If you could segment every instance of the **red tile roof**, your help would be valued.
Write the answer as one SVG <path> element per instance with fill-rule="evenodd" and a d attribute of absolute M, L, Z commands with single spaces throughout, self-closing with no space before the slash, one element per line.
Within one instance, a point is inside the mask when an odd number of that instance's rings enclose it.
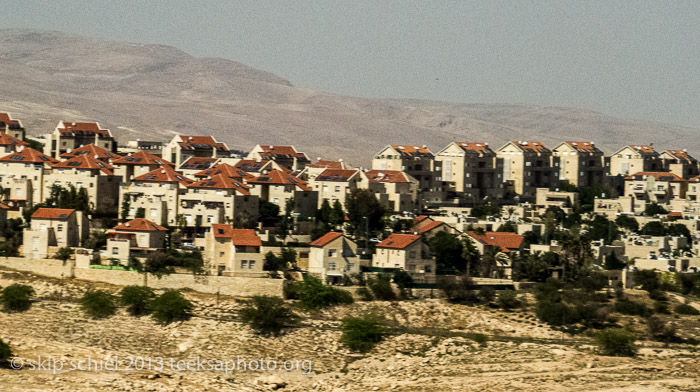
<path fill-rule="evenodd" d="M 180 165 L 179 170 L 204 170 L 214 166 L 216 162 L 218 162 L 220 158 L 202 157 L 191 157 L 186 160 Z"/>
<path fill-rule="evenodd" d="M 364 173 L 370 183 L 408 183 L 410 182 L 404 173 L 400 171 L 390 170 L 369 170 Z"/>
<path fill-rule="evenodd" d="M 665 152 L 673 156 L 677 159 L 681 161 L 685 161 L 685 163 L 694 163 L 698 161 L 693 157 L 689 155 L 687 151 L 683 150 L 668 150 Z"/>
<path fill-rule="evenodd" d="M 219 174 L 208 178 L 199 181 L 188 185 L 189 188 L 219 189 L 232 189 L 242 194 L 246 195 L 250 195 L 250 187 L 229 177 Z"/>
<path fill-rule="evenodd" d="M 417 241 L 422 237 L 418 235 L 402 234 L 397 234 L 394 233 L 375 246 L 378 248 L 403 249 L 407 247 Z"/>
<path fill-rule="evenodd" d="M 309 164 L 305 167 L 314 168 L 326 168 L 339 169 L 343 169 L 344 167 L 343 163 L 339 161 L 322 160 L 318 160 L 317 162 L 310 164 Z"/>
<path fill-rule="evenodd" d="M 250 179 L 254 178 L 254 176 L 243 170 L 235 167 L 231 165 L 225 163 L 221 163 L 213 167 L 199 172 L 194 174 L 195 177 L 209 177 L 220 174 L 241 181 Z"/>
<path fill-rule="evenodd" d="M 456 142 L 456 145 L 466 152 L 469 153 L 469 152 L 481 154 L 488 153 L 493 153 L 493 151 L 489 148 L 488 143 L 463 142 Z"/>
<path fill-rule="evenodd" d="M 415 225 L 419 223 L 424 221 L 424 220 L 428 219 L 432 221 L 433 219 L 428 216 L 423 215 L 419 215 L 421 216 L 418 216 L 413 219 L 413 225 Z"/>
<path fill-rule="evenodd" d="M 234 246 L 249 246 L 258 247 L 262 246 L 262 242 L 260 238 L 253 229 L 234 229 L 230 224 L 212 224 L 212 232 L 215 238 L 230 238 Z"/>
<path fill-rule="evenodd" d="M 302 190 L 306 191 L 311 190 L 308 186 L 306 182 L 289 174 L 279 170 L 273 170 L 265 174 L 264 174 L 248 181 L 251 184 L 257 184 L 264 185 L 262 184 L 283 185 L 294 185 Z"/>
<path fill-rule="evenodd" d="M 419 228 L 417 231 L 418 234 L 423 234 L 444 224 L 446 224 L 444 222 L 440 221 L 433 221 L 431 222 L 426 224 Z"/>
<path fill-rule="evenodd" d="M 593 142 L 585 142 L 567 141 L 566 144 L 567 144 L 578 151 L 578 152 L 595 153 L 600 152 L 602 151 L 598 149 Z"/>
<path fill-rule="evenodd" d="M 186 186 L 193 182 L 192 180 L 175 171 L 172 167 L 166 165 L 142 175 L 137 177 L 133 179 L 133 181 L 150 182 L 165 182 L 174 183 L 176 182 Z"/>
<path fill-rule="evenodd" d="M 391 147 L 405 157 L 430 157 L 434 154 L 424 146 L 400 145 L 391 145 Z"/>
<path fill-rule="evenodd" d="M 512 143 L 517 146 L 523 150 L 529 152 L 539 153 L 542 152 L 548 152 L 549 150 L 540 142 L 517 141 Z"/>
<path fill-rule="evenodd" d="M 61 162 L 52 165 L 53 168 L 58 169 L 67 169 L 90 170 L 99 170 L 106 175 L 113 175 L 113 167 L 109 164 L 98 160 L 89 155 L 80 155 L 65 161 Z"/>
<path fill-rule="evenodd" d="M 58 161 L 38 151 L 28 147 L 25 147 L 18 151 L 4 157 L 0 158 L 0 161 L 5 162 L 28 163 L 35 163 L 50 164 L 57 163 Z"/>
<path fill-rule="evenodd" d="M 59 219 L 61 220 L 66 219 L 76 211 L 73 209 L 69 209 L 47 208 L 39 208 L 32 214 L 31 219 Z"/>
<path fill-rule="evenodd" d="M 683 215 L 684 214 L 680 211 L 672 211 L 668 213 L 668 216 L 675 217 L 682 217 Z"/>
<path fill-rule="evenodd" d="M 259 145 L 263 151 L 258 154 L 264 159 L 291 158 L 297 158 L 295 159 L 309 162 L 310 161 L 305 153 L 299 152 L 292 146 L 285 146 L 263 145 Z"/>
<path fill-rule="evenodd" d="M 60 133 L 62 137 L 68 137 L 78 135 L 94 135 L 96 134 L 103 137 L 106 136 L 111 136 L 109 130 L 101 129 L 98 123 L 94 122 L 61 122 L 57 128 Z"/>
<path fill-rule="evenodd" d="M 328 232 L 328 233 L 310 243 L 310 246 L 315 247 L 322 247 L 326 245 L 336 239 L 342 236 L 342 233 L 336 232 Z"/>
<path fill-rule="evenodd" d="M 0 209 L 5 210 L 7 210 L 11 208 L 7 205 L 1 202 L 0 203 Z"/>
<path fill-rule="evenodd" d="M 20 122 L 17 120 L 13 120 L 9 114 L 10 113 L 0 113 L 0 125 L 4 125 L 5 124 L 10 125 L 14 125 L 18 127 L 20 126 Z"/>
<path fill-rule="evenodd" d="M 64 153 L 60 155 L 62 158 L 67 159 L 82 155 L 87 155 L 97 159 L 104 160 L 111 160 L 119 157 L 119 155 L 113 153 L 105 149 L 100 147 L 93 144 L 90 144 L 83 146 L 69 152 Z"/>
<path fill-rule="evenodd" d="M 514 233 L 506 232 L 487 232 L 482 235 L 478 234 L 473 231 L 468 231 L 467 234 L 471 237 L 485 245 L 492 246 L 496 246 L 500 248 L 502 252 L 507 253 L 511 251 L 520 249 L 523 240 L 523 236 Z"/>
<path fill-rule="evenodd" d="M 145 151 L 138 151 L 126 156 L 120 157 L 112 162 L 112 164 L 117 165 L 158 165 L 160 166 L 165 165 L 174 166 L 174 164 L 164 159 L 152 154 Z"/>
<path fill-rule="evenodd" d="M 258 173 L 267 168 L 271 165 L 271 162 L 269 161 L 260 162 L 252 159 L 243 159 L 239 161 L 233 166 L 239 169 L 243 170 L 247 172 L 256 172 Z"/>
<path fill-rule="evenodd" d="M 166 228 L 143 218 L 136 218 L 117 226 L 113 228 L 113 230 L 124 231 L 167 231 Z"/>
<path fill-rule="evenodd" d="M 350 169 L 351 170 L 337 169 L 326 169 L 315 178 L 316 181 L 346 182 L 350 180 L 354 176 L 359 173 L 359 171 Z"/>
<path fill-rule="evenodd" d="M 185 150 L 206 150 L 229 151 L 229 150 L 224 143 L 218 142 L 211 136 L 196 136 L 178 135 L 182 141 L 177 143 L 181 148 Z"/>
<path fill-rule="evenodd" d="M 638 181 L 643 180 L 647 177 L 654 177 L 657 181 L 670 182 L 685 182 L 686 180 L 673 173 L 667 172 L 639 172 L 625 177 L 625 180 L 636 180 Z"/>
<path fill-rule="evenodd" d="M 648 145 L 629 145 L 628 147 L 634 150 L 643 155 L 658 155 L 658 153 L 654 150 L 652 146 Z"/>
<path fill-rule="evenodd" d="M 0 132 L 0 145 L 6 145 L 23 146 L 27 146 L 28 144 L 27 142 L 23 141 L 3 132 Z"/>

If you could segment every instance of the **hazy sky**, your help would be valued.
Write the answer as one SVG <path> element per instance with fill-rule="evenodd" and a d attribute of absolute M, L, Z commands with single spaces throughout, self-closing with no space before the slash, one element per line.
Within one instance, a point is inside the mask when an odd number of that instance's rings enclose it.
<path fill-rule="evenodd" d="M 275 73 L 299 86 L 356 96 L 417 98 L 469 103 L 520 103 L 588 108 L 617 116 L 655 120 L 700 128 L 700 1 L 487 1 L 276 1 L 86 1 L 0 1 L 4 16 L 1 27 L 42 28 L 116 40 L 173 45 L 195 56 L 222 57 Z"/>

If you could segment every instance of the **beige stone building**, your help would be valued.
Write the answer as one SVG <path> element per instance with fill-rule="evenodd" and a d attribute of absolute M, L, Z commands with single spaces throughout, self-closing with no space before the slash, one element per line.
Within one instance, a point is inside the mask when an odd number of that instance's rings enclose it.
<path fill-rule="evenodd" d="M 166 228 L 148 220 L 141 218 L 137 218 L 128 221 L 111 229 L 107 233 L 108 237 L 107 242 L 107 257 L 118 259 L 120 264 L 124 265 L 128 264 L 128 260 L 132 256 L 142 260 L 146 258 L 150 252 L 152 252 L 164 249 Z"/>
<path fill-rule="evenodd" d="M 28 143 L 11 135 L 7 133 L 0 132 L 0 156 L 16 152 L 17 150 L 29 145 Z"/>
<path fill-rule="evenodd" d="M 66 161 L 53 164 L 51 172 L 44 176 L 44 196 L 49 195 L 52 186 L 57 185 L 65 188 L 71 185 L 78 189 L 86 189 L 90 204 L 96 213 L 113 213 L 117 212 L 120 178 L 114 175 L 111 165 L 87 155 L 79 155 Z"/>
<path fill-rule="evenodd" d="M 145 214 L 145 218 L 153 222 L 157 222 L 162 225 L 173 226 L 177 225 L 178 208 L 181 196 L 187 193 L 187 186 L 193 182 L 174 170 L 171 166 L 167 165 L 135 178 L 130 182 L 121 184 L 119 205 L 121 210 L 123 201 L 128 198 L 129 210 L 126 219 L 133 219 L 141 208 Z"/>
<path fill-rule="evenodd" d="M 50 173 L 51 165 L 59 162 L 40 152 L 28 147 L 25 147 L 16 152 L 0 158 L 0 183 L 2 183 L 4 189 L 10 189 L 10 196 L 6 199 L 17 203 L 25 207 L 30 207 L 35 204 L 41 203 L 44 199 L 44 176 L 48 173 Z"/>
<path fill-rule="evenodd" d="M 498 252 L 495 258 L 496 265 L 493 271 L 493 276 L 484 276 L 490 278 L 512 278 L 512 264 L 513 258 L 522 253 L 523 247 L 523 236 L 514 233 L 506 232 L 490 232 L 488 231 L 483 234 L 478 234 L 473 231 L 467 231 L 466 234 L 475 245 L 479 252 L 482 256 L 481 261 L 483 263 L 487 261 L 483 258 L 488 247 L 496 248 Z"/>
<path fill-rule="evenodd" d="M 373 256 L 372 263 L 372 267 L 399 269 L 403 269 L 410 273 L 416 282 L 420 282 L 433 283 L 435 275 L 435 261 L 430 254 L 428 247 L 422 240 L 420 235 L 404 234 L 398 234 L 394 233 L 385 239 L 376 246 L 376 252 Z"/>
<path fill-rule="evenodd" d="M 251 188 L 251 193 L 257 196 L 261 199 L 279 206 L 281 215 L 286 212 L 286 204 L 289 199 L 294 199 L 294 212 L 306 217 L 314 216 L 317 209 L 318 201 L 318 193 L 309 187 L 307 182 L 295 177 L 289 173 L 278 170 L 273 170 L 248 181 Z"/>
<path fill-rule="evenodd" d="M 213 224 L 211 230 L 207 233 L 205 238 L 206 242 L 204 256 L 212 274 L 231 276 L 240 276 L 261 277 L 267 275 L 263 270 L 264 258 L 262 247 L 262 242 L 253 229 L 234 229 L 230 224 Z"/>
<path fill-rule="evenodd" d="M 44 154 L 56 159 L 65 153 L 87 145 L 92 144 L 111 152 L 116 152 L 117 143 L 108 129 L 102 129 L 97 122 L 68 122 L 60 121 L 52 134 L 48 134 L 44 136 Z"/>
<path fill-rule="evenodd" d="M 105 149 L 94 144 L 89 144 L 73 149 L 68 149 L 68 151 L 60 155 L 60 159 L 66 160 L 85 155 L 93 158 L 96 160 L 101 161 L 105 163 L 111 163 L 111 161 L 120 157 L 118 154 L 109 151 Z"/>
<path fill-rule="evenodd" d="M 303 170 L 311 161 L 305 153 L 297 151 L 294 146 L 257 145 L 250 151 L 246 159 L 251 159 L 257 161 L 274 161 L 280 166 L 291 171 Z"/>
<path fill-rule="evenodd" d="M 605 176 L 605 157 L 603 152 L 595 146 L 594 142 L 569 141 L 562 143 L 552 150 L 553 156 L 558 158 L 559 162 L 559 181 L 564 181 L 576 186 L 588 186 L 599 185 L 603 183 Z"/>
<path fill-rule="evenodd" d="M 685 150 L 667 150 L 660 154 L 660 158 L 662 159 L 664 171 L 668 171 L 677 175 L 683 178 L 688 179 L 699 175 L 698 161 Z"/>
<path fill-rule="evenodd" d="M 615 220 L 619 214 L 633 214 L 635 210 L 634 206 L 635 198 L 627 196 L 623 196 L 613 199 L 605 199 L 599 198 L 594 200 L 594 213 L 605 216 L 609 219 Z"/>
<path fill-rule="evenodd" d="M 308 182 L 308 186 L 318 193 L 318 207 L 320 208 L 324 200 L 328 200 L 332 207 L 337 199 L 344 207 L 346 197 L 351 191 L 360 188 L 362 180 L 361 171 L 354 169 L 326 169 Z"/>
<path fill-rule="evenodd" d="M 372 165 L 372 169 L 382 171 L 388 170 L 401 171 L 406 173 L 418 181 L 419 187 L 419 196 L 422 201 L 427 203 L 432 202 L 440 202 L 444 200 L 446 196 L 446 188 L 443 182 L 442 175 L 442 168 L 441 163 L 436 163 L 434 154 L 424 146 L 398 145 L 388 145 L 373 158 Z"/>
<path fill-rule="evenodd" d="M 610 163 L 609 172 L 610 176 L 625 176 L 639 172 L 648 172 L 659 171 L 663 169 L 663 162 L 657 152 L 649 145 L 630 145 L 622 148 L 611 155 L 609 159 Z"/>
<path fill-rule="evenodd" d="M 361 262 L 356 244 L 346 236 L 341 233 L 335 232 L 330 232 L 310 243 L 309 264 L 308 269 L 309 273 L 320 278 L 323 282 L 335 284 L 342 282 L 343 277 L 358 273 L 360 272 Z"/>
<path fill-rule="evenodd" d="M 145 151 L 137 151 L 111 161 L 114 168 L 114 174 L 120 177 L 122 182 L 127 182 L 132 180 L 137 177 L 144 175 L 163 166 L 169 166 L 173 168 L 174 164 L 164 159 Z"/>
<path fill-rule="evenodd" d="M 625 178 L 625 196 L 634 198 L 635 211 L 641 211 L 647 203 L 654 202 L 661 204 L 666 204 L 675 199 L 685 199 L 688 185 L 688 181 L 675 174 L 667 172 L 638 172 Z"/>
<path fill-rule="evenodd" d="M 496 157 L 496 153 L 489 147 L 488 143 L 460 142 L 453 142 L 435 155 L 435 162 L 441 162 L 442 172 L 442 180 L 448 184 L 448 190 L 456 193 L 473 201 L 482 199 L 487 196 L 493 198 L 501 196 L 503 192 L 502 173 L 502 159 Z"/>
<path fill-rule="evenodd" d="M 190 177 L 204 170 L 212 168 L 221 162 L 221 158 L 201 157 L 189 157 L 181 164 L 179 166 L 176 170 L 184 175 Z"/>
<path fill-rule="evenodd" d="M 408 212 L 417 213 L 420 209 L 418 196 L 419 182 L 409 175 L 403 172 L 395 170 L 369 170 L 362 173 L 362 187 L 368 189 L 374 193 L 377 198 L 389 211 L 398 212 Z"/>
<path fill-rule="evenodd" d="M 547 188 L 537 188 L 536 193 L 535 205 L 538 210 L 538 213 L 541 214 L 550 207 L 558 207 L 562 209 L 567 213 L 573 212 L 573 207 L 578 203 L 579 197 L 579 192 L 568 192 L 551 190 Z"/>
<path fill-rule="evenodd" d="M 305 168 L 296 176 L 306 181 L 311 181 L 327 169 L 344 170 L 354 169 L 341 160 L 337 161 L 322 160 L 319 158 L 316 162 L 305 165 Z"/>
<path fill-rule="evenodd" d="M 230 157 L 230 151 L 225 143 L 218 142 L 211 136 L 199 136 L 177 135 L 162 148 L 162 157 L 179 167 L 185 161 L 191 157 L 215 158 Z"/>
<path fill-rule="evenodd" d="M 38 259 L 52 257 L 57 249 L 63 247 L 77 247 L 89 236 L 89 227 L 87 219 L 82 212 L 71 209 L 39 208 L 32 214 L 30 228 L 24 230 L 23 237 L 23 246 L 24 256 L 29 258 Z"/>
<path fill-rule="evenodd" d="M 497 156 L 503 160 L 503 181 L 511 183 L 513 188 L 516 193 L 526 198 L 535 198 L 536 188 L 555 188 L 559 182 L 559 158 L 553 156 L 551 151 L 539 142 L 532 142 L 519 141 L 508 143 L 497 150 Z"/>
<path fill-rule="evenodd" d="M 25 128 L 24 128 L 19 120 L 12 119 L 10 113 L 0 113 L 0 133 L 4 133 L 9 135 L 17 139 L 21 140 L 25 140 L 26 134 Z"/>

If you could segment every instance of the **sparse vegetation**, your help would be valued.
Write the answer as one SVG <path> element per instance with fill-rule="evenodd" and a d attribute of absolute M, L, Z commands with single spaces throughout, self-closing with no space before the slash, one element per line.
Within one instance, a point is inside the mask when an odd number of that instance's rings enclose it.
<path fill-rule="evenodd" d="M 622 300 L 615 303 L 614 307 L 614 311 L 627 315 L 630 315 L 646 317 L 651 313 L 649 308 L 643 303 L 629 300 Z"/>
<path fill-rule="evenodd" d="M 372 278 L 368 280 L 367 284 L 370 289 L 372 293 L 374 298 L 378 300 L 389 301 L 396 299 L 396 295 L 391 284 L 391 279 L 390 275 L 386 274 L 379 274 L 376 278 Z"/>
<path fill-rule="evenodd" d="M 1 339 L 0 340 L 0 364 L 5 364 L 9 359 L 13 357 L 13 354 L 11 350 L 10 346 Z"/>
<path fill-rule="evenodd" d="M 348 291 L 325 285 L 319 279 L 309 276 L 305 276 L 304 281 L 294 283 L 296 292 L 298 296 L 301 306 L 306 309 L 318 309 L 341 304 L 349 304 L 354 302 L 352 296 Z"/>
<path fill-rule="evenodd" d="M 121 290 L 119 300 L 120 304 L 127 307 L 127 312 L 133 316 L 139 316 L 147 314 L 150 312 L 150 306 L 152 301 L 155 296 L 154 292 L 150 288 L 143 286 L 137 286 L 134 285 L 130 286 L 126 286 Z"/>
<path fill-rule="evenodd" d="M 193 306 L 190 301 L 183 297 L 180 292 L 173 290 L 169 290 L 154 299 L 151 304 L 152 316 L 155 320 L 161 323 L 166 324 L 176 321 L 183 321 L 188 319 L 193 308 Z"/>
<path fill-rule="evenodd" d="M 595 333 L 594 337 L 596 342 L 604 355 L 613 356 L 634 356 L 636 353 L 635 338 L 633 334 L 626 330 L 619 328 L 607 328 Z"/>
<path fill-rule="evenodd" d="M 365 352 L 369 351 L 378 343 L 382 340 L 385 334 L 385 322 L 383 318 L 373 314 L 366 314 L 359 317 L 349 317 L 342 320 L 342 335 L 340 341 L 352 350 L 356 351 Z"/>
<path fill-rule="evenodd" d="M 507 310 L 514 309 L 521 306 L 522 302 L 517 296 L 514 290 L 504 290 L 499 293 L 497 301 L 499 307 Z"/>
<path fill-rule="evenodd" d="M 34 289 L 30 286 L 18 284 L 13 284 L 3 289 L 0 293 L 0 303 L 5 311 L 18 312 L 29 310 L 32 302 L 31 298 L 35 293 Z"/>
<path fill-rule="evenodd" d="M 92 290 L 86 292 L 83 296 L 80 301 L 81 308 L 85 313 L 93 318 L 104 318 L 113 315 L 117 309 L 114 296 L 106 292 L 99 290 Z"/>
<path fill-rule="evenodd" d="M 287 306 L 282 299 L 276 297 L 266 296 L 254 296 L 250 301 L 247 306 L 240 311 L 241 319 L 257 332 L 266 336 L 277 336 L 282 333 L 285 329 L 298 325 L 299 317 L 292 312 Z"/>
<path fill-rule="evenodd" d="M 674 307 L 674 312 L 678 314 L 685 315 L 691 315 L 695 316 L 700 315 L 700 311 L 688 304 L 680 304 Z"/>

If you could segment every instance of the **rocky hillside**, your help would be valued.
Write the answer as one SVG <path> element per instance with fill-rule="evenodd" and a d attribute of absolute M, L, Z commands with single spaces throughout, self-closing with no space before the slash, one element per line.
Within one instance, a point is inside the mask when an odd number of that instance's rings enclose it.
<path fill-rule="evenodd" d="M 661 148 L 700 148 L 700 141 L 693 137 L 699 130 L 670 125 L 619 119 L 588 110 L 520 105 L 453 104 L 441 102 L 363 99 L 332 94 L 296 87 L 276 76 L 232 61 L 210 58 L 196 58 L 169 46 L 122 43 L 74 36 L 56 32 L 0 29 L 0 111 L 9 111 L 24 121 L 33 134 L 50 132 L 59 120 L 97 120 L 111 129 L 123 140 L 133 138 L 167 139 L 174 133 L 212 134 L 236 148 L 247 149 L 258 143 L 280 144 L 293 143 L 313 157 L 343 158 L 359 165 L 366 165 L 373 154 L 389 143 L 406 144 L 426 144 L 436 151 L 452 141 L 485 141 L 498 145 L 508 140 L 538 140 L 550 145 L 565 139 L 592 140 L 610 153 L 622 143 L 655 143 Z"/>
<path fill-rule="evenodd" d="M 304 326 L 279 337 L 265 338 L 255 334 L 236 319 L 242 300 L 188 292 L 186 296 L 196 304 L 195 315 L 188 321 L 162 326 L 148 317 L 132 318 L 123 309 L 109 319 L 93 320 L 84 316 L 76 301 L 88 288 L 97 288 L 117 293 L 119 287 L 74 280 L 63 281 L 0 269 L 0 287 L 16 282 L 33 285 L 39 299 L 28 311 L 21 313 L 0 313 L 0 339 L 10 343 L 14 353 L 26 364 L 23 370 L 0 369 L 0 383 L 4 392 L 27 391 L 267 391 L 275 389 L 286 391 L 531 391 L 554 390 L 581 391 L 697 391 L 697 378 L 700 371 L 700 355 L 694 346 L 674 344 L 664 347 L 661 343 L 641 342 L 638 357 L 622 358 L 600 356 L 588 337 L 572 337 L 538 323 L 530 308 L 507 312 L 477 306 L 450 305 L 440 300 L 360 303 L 304 314 Z M 339 319 L 366 311 L 382 312 L 401 333 L 392 335 L 366 354 L 353 353 L 340 344 Z M 300 361 L 299 370 L 276 372 L 263 371 L 171 370 L 167 364 L 198 360 L 230 359 Z M 69 370 L 71 361 L 88 360 L 117 361 L 122 370 L 136 358 L 151 358 L 151 371 L 141 361 L 137 371 Z M 64 362 L 66 369 L 57 372 L 32 370 L 28 364 L 40 358 Z M 698 324 L 695 316 L 682 316 L 681 322 Z M 477 343 L 474 338 L 476 333 L 488 336 L 488 342 Z M 166 361 L 165 369 L 154 370 L 159 357 Z M 632 321 L 632 328 L 643 328 Z"/>

